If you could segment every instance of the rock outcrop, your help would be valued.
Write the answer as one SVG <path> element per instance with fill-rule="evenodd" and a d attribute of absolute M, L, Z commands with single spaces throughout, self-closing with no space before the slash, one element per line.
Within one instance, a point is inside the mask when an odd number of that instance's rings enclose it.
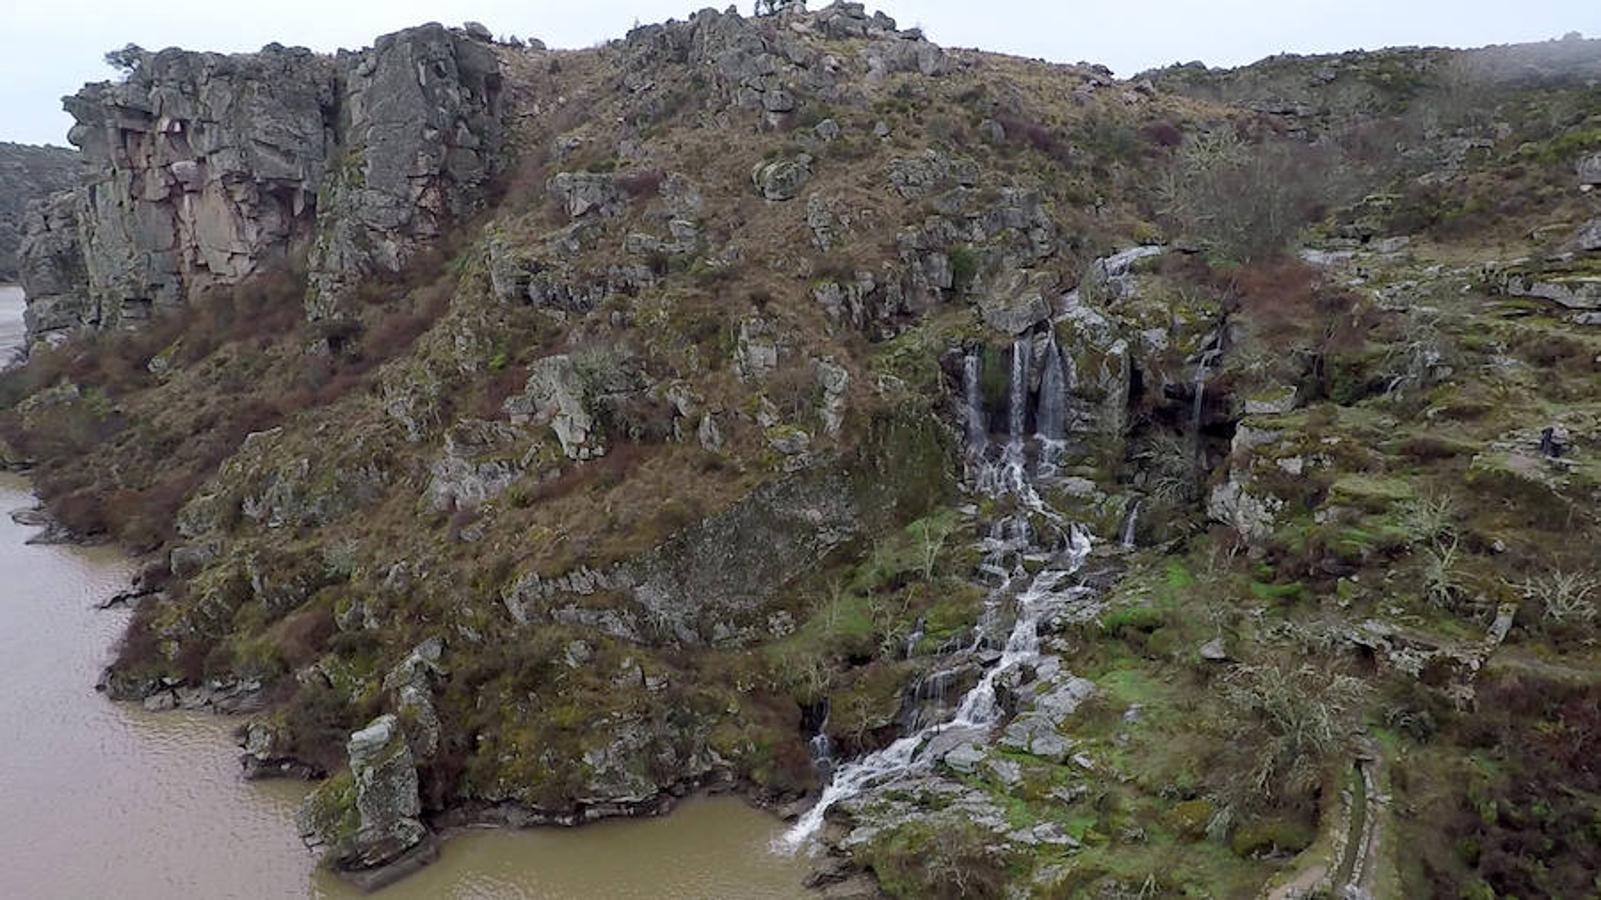
<path fill-rule="evenodd" d="M 308 798 L 297 816 L 297 823 L 308 846 L 326 846 L 329 861 L 363 887 L 376 888 L 427 862 L 434 845 L 429 829 L 419 820 L 421 809 L 416 762 L 396 715 L 385 714 L 349 736 L 349 775 L 329 780 Z"/>
<path fill-rule="evenodd" d="M 214 288 L 299 265 L 309 255 L 312 282 L 306 311 L 313 319 L 335 315 L 362 276 L 399 270 L 440 236 L 446 224 L 476 208 L 500 163 L 499 64 L 493 48 L 479 40 L 432 23 L 382 37 L 369 49 L 335 58 L 273 44 L 255 53 L 227 55 L 170 49 L 136 56 L 126 81 L 90 84 L 63 102 L 76 121 L 68 137 L 83 152 L 84 182 L 30 214 L 23 240 L 24 285 L 41 308 L 31 316 L 33 338 L 75 330 L 128 327 L 192 301 Z"/>
<path fill-rule="evenodd" d="M 0 283 L 16 282 L 19 276 L 19 256 L 25 211 L 31 204 L 70 187 L 75 182 L 79 168 L 78 155 L 70 149 L 51 146 L 31 146 L 0 141 Z"/>
<path fill-rule="evenodd" d="M 313 319 L 337 315 L 362 277 L 400 271 L 419 252 L 441 237 L 446 227 L 476 209 L 483 202 L 490 180 L 501 166 L 500 75 L 498 57 L 485 41 L 431 24 L 380 37 L 371 49 L 338 57 L 335 82 L 340 92 L 333 128 L 333 146 L 323 207 L 318 212 L 317 239 L 310 258 L 312 277 L 306 309 Z"/>

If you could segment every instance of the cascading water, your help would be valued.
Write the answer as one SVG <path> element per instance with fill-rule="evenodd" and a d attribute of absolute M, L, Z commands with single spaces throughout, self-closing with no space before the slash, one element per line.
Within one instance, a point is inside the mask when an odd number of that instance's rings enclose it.
<path fill-rule="evenodd" d="M 970 352 L 964 357 L 963 370 L 963 383 L 965 407 L 965 422 L 968 451 L 975 453 L 981 452 L 987 440 L 988 427 L 983 408 L 980 379 L 980 356 L 975 352 Z"/>
<path fill-rule="evenodd" d="M 1008 396 L 1008 436 L 999 465 L 991 465 L 984 458 L 984 452 L 974 454 L 980 461 L 976 475 L 977 486 L 980 492 L 993 496 L 1012 494 L 1021 495 L 1032 492 L 1027 483 L 1025 442 L 1026 438 L 1028 391 L 1028 360 L 1031 350 L 1031 340 L 1025 335 L 1014 340 L 1011 356 Z"/>
<path fill-rule="evenodd" d="M 1039 624 L 1044 611 L 1062 591 L 1061 585 L 1080 569 L 1092 548 L 1089 535 L 1078 524 L 1064 525 L 1062 518 L 1044 504 L 1028 478 L 1025 465 L 1024 439 L 1028 344 L 1026 337 L 1014 344 L 1009 395 L 1009 432 L 1006 450 L 999 462 L 985 462 L 980 452 L 976 486 L 988 494 L 1015 496 L 1020 510 L 995 521 L 981 545 L 984 555 L 979 571 L 997 582 L 986 600 L 986 610 L 973 651 L 984 643 L 985 626 L 1000 615 L 1008 601 L 1015 617 L 1001 654 L 982 674 L 977 684 L 962 697 L 949 718 L 922 726 L 884 748 L 837 767 L 817 802 L 774 844 L 777 849 L 792 852 L 807 844 L 820 828 L 828 811 L 835 805 L 901 775 L 932 767 L 935 760 L 918 755 L 932 737 L 952 730 L 984 730 L 998 723 L 1001 713 L 996 685 L 1000 675 L 1039 658 Z M 1023 566 L 1024 554 L 1036 547 L 1030 517 L 1044 521 L 1054 533 L 1050 559 L 1045 567 L 1032 577 Z M 964 367 L 964 382 L 977 384 L 976 366 Z M 929 681 L 938 681 L 941 692 L 949 673 L 936 673 Z M 1019 592 L 1012 587 L 1026 579 L 1028 585 Z"/>
<path fill-rule="evenodd" d="M 1141 499 L 1135 499 L 1131 506 L 1123 526 L 1121 543 L 1122 549 L 1134 549 L 1139 511 L 1142 503 Z"/>
<path fill-rule="evenodd" d="M 1052 334 L 1047 344 L 1041 376 L 1036 418 L 1036 434 L 1039 444 L 1039 466 L 1043 476 L 1054 475 L 1065 455 L 1065 440 L 1067 432 L 1067 395 L 1070 385 L 1061 353 Z"/>
<path fill-rule="evenodd" d="M 1047 345 L 1041 379 L 1036 425 L 1036 434 L 1044 441 L 1062 441 L 1066 436 L 1066 394 L 1068 387 L 1061 355 L 1053 336 Z"/>
<path fill-rule="evenodd" d="M 1011 376 L 1009 384 L 1008 404 L 1009 426 L 1009 444 L 1020 446 L 1025 436 L 1027 401 L 1027 386 L 1028 358 L 1031 350 L 1029 337 L 1019 337 L 1014 342 L 1011 357 Z"/>

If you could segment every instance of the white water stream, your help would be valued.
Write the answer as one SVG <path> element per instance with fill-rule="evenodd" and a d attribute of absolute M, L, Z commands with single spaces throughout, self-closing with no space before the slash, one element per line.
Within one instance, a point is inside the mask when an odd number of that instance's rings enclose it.
<path fill-rule="evenodd" d="M 920 727 L 882 749 L 834 767 L 833 775 L 814 806 L 774 843 L 778 849 L 793 852 L 807 845 L 820 829 L 830 808 L 902 775 L 929 768 L 936 761 L 920 752 L 939 734 L 955 730 L 983 731 L 998 723 L 1001 712 L 996 684 L 1001 675 L 1040 659 L 1038 626 L 1043 612 L 1059 594 L 1060 586 L 1081 568 L 1091 549 L 1090 535 L 1078 524 L 1068 524 L 1039 497 L 1026 468 L 1027 338 L 1021 338 L 1014 344 L 1008 399 L 1008 438 L 999 460 L 987 460 L 988 440 L 978 386 L 980 372 L 976 355 L 969 355 L 964 364 L 964 393 L 966 398 L 971 480 L 977 490 L 991 496 L 1013 496 L 1020 509 L 995 521 L 984 541 L 980 573 L 999 579 L 989 596 L 972 651 L 981 649 L 988 625 L 1009 602 L 1015 620 L 1000 655 L 986 669 L 975 686 L 962 697 L 950 718 Z M 1054 531 L 1050 562 L 1035 575 L 1029 575 L 1022 565 L 1023 554 L 1037 548 L 1029 517 L 1043 518 Z M 1045 378 L 1037 419 L 1061 414 L 1064 398 L 1051 395 L 1066 388 L 1059 370 L 1056 379 Z M 1013 586 L 1026 579 L 1026 587 L 1014 593 Z"/>

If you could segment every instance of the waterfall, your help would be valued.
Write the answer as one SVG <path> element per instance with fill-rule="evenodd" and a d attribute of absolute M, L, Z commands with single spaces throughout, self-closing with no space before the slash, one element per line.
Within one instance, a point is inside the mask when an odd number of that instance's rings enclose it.
<path fill-rule="evenodd" d="M 1123 527 L 1121 544 L 1124 549 L 1134 549 L 1138 515 L 1143 500 L 1136 498 L 1131 506 Z"/>
<path fill-rule="evenodd" d="M 1061 355 L 1053 335 L 1047 344 L 1044 367 L 1042 372 L 1035 433 L 1044 441 L 1062 441 L 1066 436 L 1066 400 L 1067 384 Z"/>
<path fill-rule="evenodd" d="M 981 358 L 977 352 L 969 352 L 963 359 L 963 385 L 965 405 L 966 435 L 969 453 L 981 454 L 987 441 L 988 426 L 982 402 L 980 378 L 980 368 Z"/>
<path fill-rule="evenodd" d="M 825 731 L 819 731 L 808 743 L 808 751 L 817 769 L 826 776 L 833 770 L 833 760 L 831 743 Z"/>
<path fill-rule="evenodd" d="M 904 645 L 904 657 L 909 659 L 915 654 L 916 648 L 923 638 L 925 634 L 925 620 L 920 617 L 917 621 L 912 632 L 908 635 Z"/>
<path fill-rule="evenodd" d="M 1023 474 L 1021 463 L 1022 429 L 1019 398 L 1026 396 L 1026 365 L 1016 347 L 1012 375 L 1012 437 L 1006 458 L 997 464 L 985 464 L 985 469 L 1006 469 L 1009 474 L 990 474 L 979 479 L 981 485 L 1018 496 L 1022 510 L 995 522 L 982 543 L 984 558 L 979 570 L 999 581 L 987 598 L 985 620 L 995 619 L 1009 598 L 1016 617 L 999 659 L 990 664 L 974 687 L 961 697 L 951 717 L 919 728 L 882 749 L 836 767 L 818 800 L 796 823 L 774 842 L 775 849 L 794 853 L 819 831 L 829 808 L 902 774 L 933 766 L 933 760 L 918 755 L 929 739 L 943 732 L 958 729 L 982 730 L 997 723 L 1001 715 L 996 682 L 1003 673 L 1039 658 L 1039 622 L 1045 608 L 1059 593 L 1060 584 L 1080 570 L 1092 547 L 1088 533 L 1075 523 L 1062 528 L 1062 518 L 1045 505 Z M 1034 545 L 1029 517 L 1038 515 L 1061 533 L 1064 544 L 1045 568 L 1029 577 L 1021 556 Z M 1026 588 L 1012 596 L 1011 587 L 1023 579 L 1029 579 Z M 943 692 L 945 674 L 933 676 L 937 689 Z M 983 644 L 982 630 L 972 649 Z M 1011 448 L 1017 448 L 1015 465 Z"/>
<path fill-rule="evenodd" d="M 1020 337 L 1014 341 L 1012 352 L 1011 367 L 1008 401 L 1009 425 L 1009 442 L 1020 446 L 1025 436 L 1027 399 L 1028 356 L 1030 352 L 1030 338 Z"/>
<path fill-rule="evenodd" d="M 1026 337 L 1019 337 L 1013 342 L 1008 393 L 1008 437 L 999 466 L 981 461 L 975 479 L 980 492 L 990 495 L 1013 494 L 1023 496 L 1033 493 L 1027 482 L 1025 447 L 1028 391 L 1027 376 L 1031 341 Z"/>

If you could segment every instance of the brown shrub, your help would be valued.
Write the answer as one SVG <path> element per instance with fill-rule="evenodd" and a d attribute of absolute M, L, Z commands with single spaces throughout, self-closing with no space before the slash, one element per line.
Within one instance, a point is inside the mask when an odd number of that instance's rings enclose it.
<path fill-rule="evenodd" d="M 504 368 L 492 377 L 479 397 L 474 410 L 477 416 L 484 419 L 499 419 L 505 414 L 503 407 L 506 400 L 524 388 L 528 378 L 528 368 L 522 365 L 512 365 Z"/>
<path fill-rule="evenodd" d="M 618 175 L 615 180 L 616 186 L 633 199 L 638 200 L 647 199 L 658 194 L 661 185 L 665 179 L 665 173 L 659 169 L 646 169 L 644 170 L 632 170 Z"/>
<path fill-rule="evenodd" d="M 131 672 L 150 666 L 161 659 L 159 638 L 154 629 L 157 607 L 156 603 L 147 601 L 136 606 L 122 637 L 118 643 L 112 667 L 122 672 Z"/>
<path fill-rule="evenodd" d="M 200 472 L 184 471 L 170 476 L 142 490 L 123 489 L 111 493 L 103 502 L 103 516 L 109 530 L 136 551 L 143 552 L 154 550 L 173 537 L 176 513 L 203 478 Z"/>
<path fill-rule="evenodd" d="M 335 623 L 332 611 L 325 603 L 315 603 L 286 616 L 274 629 L 279 654 L 291 670 L 299 669 L 313 662 L 321 656 L 335 630 Z"/>
<path fill-rule="evenodd" d="M 289 735 L 290 751 L 294 757 L 324 772 L 336 771 L 345 761 L 345 742 L 351 731 L 359 725 L 357 713 L 343 695 L 320 679 L 311 679 L 299 687 L 284 707 L 284 719 Z"/>
<path fill-rule="evenodd" d="M 1164 121 L 1158 121 L 1145 124 L 1139 130 L 1140 137 L 1148 143 L 1160 148 L 1169 149 L 1180 146 L 1183 142 L 1183 133 L 1179 128 L 1170 122 Z"/>

